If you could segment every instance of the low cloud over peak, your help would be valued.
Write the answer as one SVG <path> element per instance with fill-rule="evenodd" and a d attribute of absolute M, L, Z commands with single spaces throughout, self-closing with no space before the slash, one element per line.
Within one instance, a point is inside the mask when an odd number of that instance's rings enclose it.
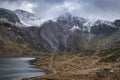
<path fill-rule="evenodd" d="M 34 13 L 39 16 L 45 19 L 49 19 L 54 18 L 64 13 L 69 12 L 73 15 L 74 15 L 87 18 L 93 19 L 97 19 L 112 20 L 120 18 L 120 14 L 119 16 L 120 10 L 120 0 L 0 0 L 0 8 L 4 8 L 13 10 L 17 9 L 21 9 Z"/>

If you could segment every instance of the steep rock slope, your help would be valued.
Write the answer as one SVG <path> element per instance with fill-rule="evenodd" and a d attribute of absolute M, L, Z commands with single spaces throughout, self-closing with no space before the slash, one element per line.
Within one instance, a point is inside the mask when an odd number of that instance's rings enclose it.
<path fill-rule="evenodd" d="M 0 9 L 0 20 L 3 20 L 1 19 L 6 20 L 7 20 L 14 23 L 18 22 L 19 24 L 20 21 L 17 15 L 12 11 L 7 9 L 1 8 Z"/>
<path fill-rule="evenodd" d="M 23 24 L 27 26 L 40 26 L 40 22 L 41 22 L 39 17 L 38 17 L 32 13 L 22 10 L 18 9 L 14 11 L 18 16 Z"/>
<path fill-rule="evenodd" d="M 0 23 L 0 56 L 17 56 L 28 55 L 32 55 L 36 53 L 37 53 L 33 48 L 31 44 L 27 41 L 26 40 L 24 37 L 24 36 L 21 31 L 22 31 L 21 28 L 14 25 L 12 25 L 8 23 Z"/>
<path fill-rule="evenodd" d="M 41 27 L 41 33 L 40 33 L 42 38 L 47 42 L 49 43 L 46 43 L 51 45 L 52 50 L 59 51 L 63 50 L 64 51 L 74 52 L 84 50 L 90 49 L 91 50 L 104 49 L 112 47 L 112 44 L 113 46 L 115 42 L 120 40 L 120 36 L 119 35 L 120 33 L 118 27 L 111 22 L 101 21 L 100 20 L 95 22 L 92 26 L 87 26 L 85 31 L 84 27 L 85 28 L 84 24 L 86 24 L 87 20 L 83 18 L 75 17 L 71 15 L 65 15 L 63 16 L 58 17 L 56 21 L 51 21 L 53 20 L 44 23 Z"/>

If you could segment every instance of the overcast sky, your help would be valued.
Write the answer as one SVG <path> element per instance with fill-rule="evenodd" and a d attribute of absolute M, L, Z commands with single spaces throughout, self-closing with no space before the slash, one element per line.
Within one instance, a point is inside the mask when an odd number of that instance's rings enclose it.
<path fill-rule="evenodd" d="M 111 21 L 117 19 L 119 19 L 120 17 L 120 0 L 0 0 L 0 8 L 5 8 L 13 10 L 20 9 L 21 9 L 34 13 L 43 18 L 50 19 L 50 18 L 54 18 L 58 16 L 67 12 L 69 12 L 73 15 L 74 15 L 86 18 L 94 19 L 98 19 L 111 20 Z"/>

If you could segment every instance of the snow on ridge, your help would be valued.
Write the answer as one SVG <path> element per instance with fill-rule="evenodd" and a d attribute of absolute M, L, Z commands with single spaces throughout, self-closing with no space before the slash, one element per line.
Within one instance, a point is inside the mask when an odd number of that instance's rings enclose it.
<path fill-rule="evenodd" d="M 116 29 L 116 27 L 112 22 L 104 20 L 98 20 L 100 19 L 96 20 L 87 20 L 83 25 L 83 30 L 87 30 L 89 33 L 92 26 L 97 26 L 101 24 L 105 24 L 111 26 L 111 27 L 115 27 Z"/>
<path fill-rule="evenodd" d="M 40 20 L 30 21 L 25 22 L 21 20 L 20 19 L 21 23 L 22 23 L 26 26 L 28 27 L 31 26 L 38 26 L 39 27 L 41 23 L 41 21 Z"/>
<path fill-rule="evenodd" d="M 70 30 L 71 31 L 80 30 L 82 29 L 78 26 L 73 26 Z"/>
<path fill-rule="evenodd" d="M 93 26 L 95 22 L 96 21 L 88 21 L 84 23 L 83 26 Z"/>
<path fill-rule="evenodd" d="M 111 23 L 113 22 L 108 21 L 104 21 L 103 23 L 112 27 L 116 27 L 115 28 L 117 27 L 113 24 Z"/>
<path fill-rule="evenodd" d="M 114 24 L 113 26 L 112 22 L 104 20 L 98 20 L 100 19 L 96 20 L 89 20 L 85 23 L 82 25 L 87 26 L 96 26 L 100 24 L 104 24 L 109 25 L 114 27 Z"/>
<path fill-rule="evenodd" d="M 22 27 L 23 27 L 25 26 L 17 22 L 15 23 L 11 22 L 6 18 L 0 18 L 0 23 L 7 23 L 13 26 Z"/>
<path fill-rule="evenodd" d="M 15 12 L 18 17 L 19 17 L 21 23 L 27 27 L 32 26 L 40 27 L 40 24 L 42 24 L 40 18 L 29 12 L 22 10 L 16 10 Z"/>

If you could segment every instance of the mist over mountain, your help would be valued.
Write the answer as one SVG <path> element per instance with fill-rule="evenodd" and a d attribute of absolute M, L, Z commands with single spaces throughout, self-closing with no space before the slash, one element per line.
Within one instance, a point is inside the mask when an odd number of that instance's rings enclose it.
<path fill-rule="evenodd" d="M 8 43 L 12 43 L 10 44 L 1 43 L 1 46 L 5 49 L 1 49 L 1 53 L 4 50 L 6 50 L 6 47 L 10 50 L 14 49 L 16 47 L 11 47 L 9 46 L 15 44 L 18 48 L 21 46 L 17 46 L 20 44 L 23 49 L 25 47 L 24 51 L 21 51 L 21 55 L 23 53 L 28 53 L 32 50 L 34 54 L 34 51 L 41 51 L 60 52 L 79 52 L 85 50 L 102 50 L 110 48 L 120 44 L 115 44 L 118 43 L 120 40 L 120 20 L 111 21 L 101 20 L 92 21 L 88 19 L 82 17 L 74 16 L 69 13 L 64 14 L 59 16 L 54 19 L 48 20 L 42 23 L 41 24 L 41 19 L 34 14 L 27 11 L 21 10 L 20 9 L 18 10 L 13 11 L 6 9 L 0 8 L 0 36 L 1 41 L 8 40 Z M 16 25 L 16 23 L 18 24 L 20 25 Z"/>
<path fill-rule="evenodd" d="M 15 10 L 16 15 L 17 14 L 19 18 L 25 26 L 40 26 L 40 22 L 41 22 L 39 17 L 36 16 L 32 13 L 22 10 L 18 9 L 19 10 Z"/>
<path fill-rule="evenodd" d="M 10 22 L 16 23 L 17 21 L 19 24 L 20 21 L 18 17 L 13 11 L 2 8 L 0 8 L 0 15 L 1 21 L 2 19 L 7 21 L 8 20 Z"/>
<path fill-rule="evenodd" d="M 72 15 L 81 17 L 88 18 L 92 20 L 97 19 L 107 20 L 112 21 L 118 18 L 119 20 L 120 14 L 119 16 L 120 11 L 119 9 L 120 5 L 120 1 L 118 0 L 19 0 L 21 1 L 17 0 L 0 0 L 0 8 L 4 8 L 12 10 L 21 9 L 29 12 L 34 13 L 38 16 L 43 19 L 44 17 L 44 20 L 52 19 L 58 17 L 58 16 L 67 12 L 71 13 Z"/>

